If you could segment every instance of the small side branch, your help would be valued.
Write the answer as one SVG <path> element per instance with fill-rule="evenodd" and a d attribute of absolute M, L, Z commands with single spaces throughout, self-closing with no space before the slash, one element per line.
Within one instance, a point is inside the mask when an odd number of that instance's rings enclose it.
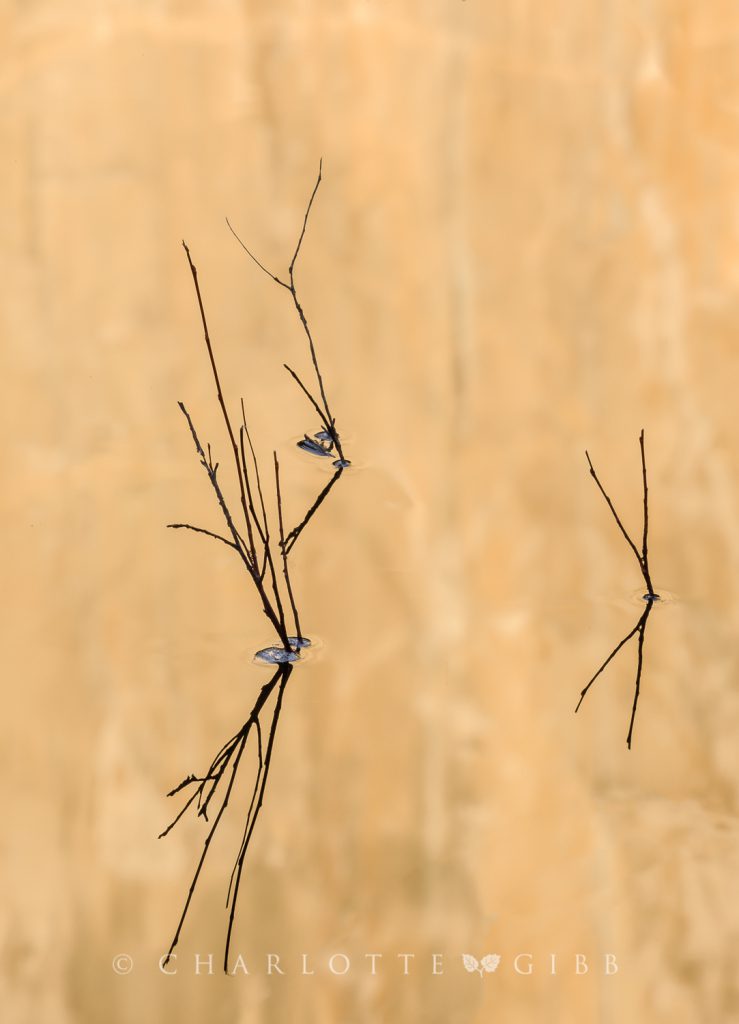
<path fill-rule="evenodd" d="M 178 405 L 188 424 L 195 446 L 198 455 L 213 488 L 225 520 L 233 539 L 233 544 L 239 553 L 247 568 L 251 572 L 252 566 L 248 556 L 244 542 L 236 527 L 217 478 L 217 465 L 213 465 L 211 458 L 206 456 L 191 417 L 183 402 L 179 401 Z"/>
<path fill-rule="evenodd" d="M 583 701 L 590 689 L 597 679 L 621 649 L 637 632 L 641 630 L 652 607 L 650 602 L 635 626 L 615 647 L 588 682 L 581 692 L 580 698 L 575 709 L 575 713 L 578 712 Z"/>
<path fill-rule="evenodd" d="M 231 233 L 242 248 L 255 264 L 271 279 L 280 286 L 289 290 L 289 285 L 265 267 L 246 245 L 231 224 L 229 219 L 226 217 L 226 223 Z"/>
<path fill-rule="evenodd" d="M 224 537 L 211 531 L 190 524 L 182 523 L 169 523 L 166 528 L 173 529 L 184 529 L 205 535 L 220 541 L 229 547 L 238 551 L 236 544 Z"/>
<path fill-rule="evenodd" d="M 311 519 L 323 503 L 341 475 L 343 471 L 343 467 L 338 467 L 333 475 L 306 513 L 302 521 L 287 534 L 284 544 L 284 554 L 289 555 L 296 541 Z"/>
<path fill-rule="evenodd" d="M 585 453 L 590 469 L 590 473 L 596 483 L 608 506 L 621 532 L 634 554 L 641 570 L 642 566 L 640 554 L 633 541 L 626 530 L 610 498 L 604 489 L 600 481 L 594 468 L 587 449 Z"/>
<path fill-rule="evenodd" d="M 329 434 L 334 438 L 334 431 L 333 424 L 328 420 L 326 415 L 319 405 L 314 397 L 302 381 L 296 372 L 287 364 L 283 364 L 284 367 L 293 378 L 312 405 Z"/>

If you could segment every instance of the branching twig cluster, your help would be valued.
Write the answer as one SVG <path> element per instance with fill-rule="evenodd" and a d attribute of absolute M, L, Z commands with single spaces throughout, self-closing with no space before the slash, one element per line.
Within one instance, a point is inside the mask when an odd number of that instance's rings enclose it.
<path fill-rule="evenodd" d="M 321 176 L 321 168 L 307 207 L 300 235 L 288 269 L 287 282 L 271 272 L 239 241 L 252 259 L 271 278 L 289 291 L 308 342 L 320 398 L 316 398 L 291 367 L 284 365 L 319 416 L 321 430 L 299 442 L 300 448 L 321 456 L 334 456 L 335 473 L 297 524 L 285 532 L 280 467 L 276 450 L 273 454 L 277 539 L 270 525 L 257 455 L 250 436 L 243 399 L 240 403 L 240 421 L 235 428 L 224 395 L 214 353 L 197 272 L 187 245 L 183 243 L 196 295 L 205 344 L 226 431 L 238 489 L 240 509 L 237 515 L 232 514 L 220 483 L 218 462 L 214 462 L 210 445 L 203 446 L 188 410 L 182 402 L 178 403 L 187 423 L 198 455 L 216 497 L 226 528 L 225 535 L 187 523 L 171 523 L 169 528 L 190 530 L 218 540 L 236 552 L 250 579 L 265 614 L 279 638 L 279 644 L 257 653 L 260 660 L 279 665 L 270 680 L 263 686 L 243 726 L 219 750 L 202 776 L 188 775 L 168 796 L 194 787 L 184 806 L 160 837 L 166 836 L 194 803 L 198 816 L 207 821 L 211 805 L 216 808 L 166 960 L 176 947 L 212 840 L 231 798 L 240 765 L 250 737 L 256 737 L 257 770 L 246 815 L 242 838 L 229 883 L 226 904 L 229 913 L 223 967 L 227 972 L 237 899 L 245 860 L 264 797 L 285 688 L 301 649 L 311 643 L 303 636 L 289 566 L 289 556 L 297 540 L 348 465 L 327 397 L 313 338 L 296 289 L 294 271 Z M 275 692 L 268 729 L 261 718 Z M 289 631 L 288 620 L 294 624 L 294 632 Z"/>
<path fill-rule="evenodd" d="M 633 636 L 638 634 L 637 655 L 637 666 L 634 696 L 626 745 L 631 748 L 634 724 L 639 697 L 643 663 L 643 653 L 647 623 L 655 602 L 661 598 L 653 589 L 648 558 L 648 489 L 644 442 L 644 433 L 642 429 L 639 439 L 641 458 L 643 490 L 643 528 L 641 552 L 637 547 L 626 530 L 610 498 L 604 489 L 597 475 L 587 450 L 586 455 L 591 474 L 606 502 L 620 530 L 637 559 L 646 587 L 646 592 L 643 597 L 646 606 L 634 628 L 619 642 L 581 692 L 580 698 L 574 711 L 578 711 L 586 695 L 596 680 L 619 651 Z"/>

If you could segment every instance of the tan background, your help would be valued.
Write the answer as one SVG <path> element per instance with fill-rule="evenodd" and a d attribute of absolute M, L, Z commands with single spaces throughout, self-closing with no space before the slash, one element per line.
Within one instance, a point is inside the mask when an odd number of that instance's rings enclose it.
<path fill-rule="evenodd" d="M 728 1024 L 738 1018 L 739 898 L 737 627 L 739 623 L 739 348 L 739 8 L 730 0 L 625 2 L 490 0 L 210 0 L 1 1 L 0 38 L 3 612 L 1 1015 L 8 1024 L 170 1022 L 608 1022 Z M 163 793 L 232 735 L 264 676 L 250 654 L 271 638 L 235 559 L 207 539 L 164 530 L 179 518 L 215 528 L 219 519 L 175 401 L 185 399 L 205 436 L 224 451 L 180 238 L 187 238 L 198 264 L 230 396 L 246 395 L 261 453 L 282 452 L 291 520 L 326 476 L 290 445 L 313 421 L 279 366 L 285 358 L 307 369 L 303 340 L 286 296 L 249 263 L 224 228 L 227 214 L 271 268 L 284 271 L 321 154 L 326 168 L 299 272 L 336 412 L 356 464 L 296 552 L 295 577 L 307 630 L 323 647 L 292 676 L 269 793 L 242 891 L 237 943 L 253 970 L 250 978 L 193 977 L 192 954 L 222 950 L 224 885 L 240 830 L 236 814 L 213 853 L 181 946 L 181 974 L 158 975 L 203 833 L 192 821 L 160 843 L 155 837 L 173 809 Z M 574 718 L 578 689 L 637 616 L 638 570 L 586 472 L 586 444 L 631 529 L 639 530 L 638 429 L 645 427 L 650 468 L 653 576 L 679 599 L 652 616 L 634 751 L 625 750 L 635 651 L 625 650 Z M 460 952 L 503 954 L 500 971 L 482 980 L 461 970 Z M 340 950 L 356 960 L 346 980 L 328 977 L 324 957 Z M 292 974 L 266 979 L 261 955 L 280 952 Z M 517 978 L 509 962 L 517 951 L 536 955 L 534 975 Z M 386 965 L 373 981 L 360 961 L 365 951 L 385 952 Z M 124 950 L 136 960 L 132 975 L 115 977 L 110 960 Z M 429 953 L 447 953 L 445 976 L 431 978 Z M 601 952 L 617 954 L 620 974 L 602 977 Z M 402 978 L 394 954 L 416 952 L 410 977 Z M 302 951 L 317 962 L 315 978 L 297 976 Z M 591 973 L 573 976 L 572 953 L 588 954 Z M 548 953 L 560 953 L 560 974 L 547 974 Z"/>

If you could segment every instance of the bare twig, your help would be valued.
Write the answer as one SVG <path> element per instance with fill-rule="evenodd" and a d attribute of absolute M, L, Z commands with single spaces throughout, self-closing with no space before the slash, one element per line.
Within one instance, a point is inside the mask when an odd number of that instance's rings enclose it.
<path fill-rule="evenodd" d="M 289 290 L 289 285 L 267 269 L 249 249 L 237 233 L 231 224 L 229 219 L 226 217 L 226 223 L 233 236 L 239 244 L 256 265 L 269 277 L 276 283 Z"/>
<path fill-rule="evenodd" d="M 309 217 L 317 192 L 322 180 L 322 160 L 320 160 L 318 175 L 307 205 L 299 237 L 288 268 L 288 281 L 284 280 L 265 267 L 249 249 L 227 219 L 229 229 L 246 253 L 261 270 L 276 283 L 289 292 L 308 342 L 311 359 L 321 399 L 321 405 L 316 401 L 294 371 L 285 366 L 309 399 L 318 413 L 336 448 L 339 458 L 343 461 L 344 457 L 338 433 L 335 427 L 335 419 L 331 412 L 317 355 L 315 343 L 308 321 L 298 295 L 295 279 L 295 268 L 305 235 Z"/>
<path fill-rule="evenodd" d="M 332 425 L 324 412 L 320 407 L 315 399 L 298 375 L 286 362 L 283 366 L 293 378 L 312 404 L 321 421 L 329 433 L 333 433 Z"/>
<path fill-rule="evenodd" d="M 187 258 L 196 294 L 201 320 L 205 342 L 216 387 L 218 400 L 231 445 L 237 473 L 242 506 L 248 530 L 251 532 L 251 525 L 246 503 L 245 485 L 238 450 L 232 425 L 223 394 L 210 336 L 198 278 L 198 273 L 191 257 L 189 248 L 183 239 L 182 244 Z M 253 542 L 250 547 L 253 553 Z"/>
<path fill-rule="evenodd" d="M 283 550 L 286 555 L 289 555 L 295 543 L 302 532 L 323 502 L 324 502 L 330 491 L 334 486 L 343 472 L 343 467 L 339 466 L 327 484 L 319 494 L 312 505 L 307 511 L 302 520 L 297 526 L 290 530 L 285 539 Z"/>
<path fill-rule="evenodd" d="M 648 557 L 648 492 L 647 473 L 645 457 L 644 432 L 642 428 L 639 439 L 642 469 L 643 491 L 643 535 L 641 563 L 642 570 L 647 587 L 647 592 L 650 598 L 655 597 L 650 575 Z"/>
<path fill-rule="evenodd" d="M 608 494 L 605 491 L 598 477 L 594 468 L 587 449 L 585 453 L 590 469 L 590 473 L 597 485 L 608 505 L 619 528 L 636 557 L 640 567 L 642 569 L 641 557 L 636 546 L 623 525 Z"/>
<path fill-rule="evenodd" d="M 238 551 L 237 545 L 223 536 L 202 528 L 190 524 L 182 523 L 167 524 L 167 528 L 172 529 L 185 529 L 205 535 L 220 541 L 229 547 Z"/>
<path fill-rule="evenodd" d="M 631 747 L 636 713 L 639 698 L 643 664 L 643 651 L 648 620 L 655 603 L 659 600 L 659 595 L 655 593 L 651 579 L 648 557 L 648 488 L 644 438 L 644 432 L 642 428 L 639 439 L 641 458 L 643 490 L 643 518 L 642 549 L 640 553 L 624 526 L 610 498 L 604 489 L 596 473 L 589 455 L 586 450 L 586 457 L 590 468 L 590 472 L 606 502 L 620 530 L 637 559 L 647 590 L 644 596 L 646 607 L 633 629 L 619 642 L 581 692 L 575 711 L 577 712 L 591 687 L 607 666 L 630 639 L 638 634 L 637 666 L 634 697 L 626 746 Z"/>

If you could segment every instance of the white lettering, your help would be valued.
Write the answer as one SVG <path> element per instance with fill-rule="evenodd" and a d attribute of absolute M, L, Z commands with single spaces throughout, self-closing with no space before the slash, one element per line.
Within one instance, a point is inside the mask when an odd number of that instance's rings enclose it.
<path fill-rule="evenodd" d="M 350 962 L 349 957 L 342 953 L 338 953 L 331 956 L 328 963 L 330 972 L 336 975 L 344 975 L 350 970 Z M 336 960 L 341 960 L 344 965 L 344 969 L 342 970 L 335 969 L 334 964 Z"/>
<path fill-rule="evenodd" d="M 174 975 L 177 973 L 177 969 L 171 970 L 167 970 L 166 967 L 170 960 L 177 960 L 177 954 L 170 953 L 160 958 L 159 963 L 159 969 L 161 973 L 168 975 Z"/>
<path fill-rule="evenodd" d="M 284 972 L 279 966 L 279 955 L 271 953 L 267 955 L 267 971 L 268 975 L 272 975 L 273 971 L 283 976 Z"/>
<path fill-rule="evenodd" d="M 370 958 L 371 962 L 371 974 L 376 976 L 376 963 L 377 959 L 381 959 L 383 954 L 379 953 L 367 953 L 364 958 Z"/>
<path fill-rule="evenodd" d="M 235 975 L 236 971 L 240 969 L 243 974 L 248 975 L 249 973 L 247 967 L 242 955 L 240 953 L 236 960 L 233 968 L 231 972 L 230 972 L 232 976 Z"/>
<path fill-rule="evenodd" d="M 206 960 L 201 960 L 200 954 L 195 954 L 195 974 L 199 976 L 201 966 L 206 965 L 208 969 L 207 973 L 212 976 L 213 972 L 213 953 L 207 955 Z"/>
<path fill-rule="evenodd" d="M 611 975 L 618 972 L 619 968 L 614 954 L 605 954 L 604 957 L 605 960 L 604 975 Z"/>
<path fill-rule="evenodd" d="M 404 968 L 403 972 L 405 976 L 409 974 L 408 965 L 409 960 L 414 958 L 416 954 L 410 953 L 402 953 L 397 955 L 399 959 L 403 959 L 404 963 Z"/>
<path fill-rule="evenodd" d="M 527 953 L 523 954 L 518 954 L 514 960 L 514 969 L 518 974 L 529 975 L 533 972 L 532 955 L 530 954 Z M 527 958 L 528 962 L 527 965 L 528 969 L 521 969 L 519 966 L 519 961 L 523 958 Z"/>

